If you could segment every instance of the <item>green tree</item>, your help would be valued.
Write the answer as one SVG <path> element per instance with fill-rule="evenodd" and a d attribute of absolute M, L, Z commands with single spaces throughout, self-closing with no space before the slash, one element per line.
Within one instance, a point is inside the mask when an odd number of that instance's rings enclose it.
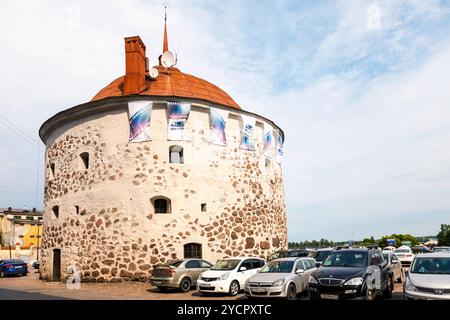
<path fill-rule="evenodd" d="M 402 242 L 403 241 L 407 241 L 411 242 L 411 246 L 415 246 L 419 245 L 419 241 L 413 236 L 409 234 L 393 234 L 388 236 L 384 236 L 379 240 L 378 245 L 382 247 L 388 246 L 387 245 L 387 239 L 394 239 L 395 241 L 395 246 L 397 247 L 401 246 Z"/>
<path fill-rule="evenodd" d="M 438 244 L 440 246 L 449 246 L 450 244 L 450 225 L 445 224 L 441 224 L 441 229 L 437 236 Z"/>

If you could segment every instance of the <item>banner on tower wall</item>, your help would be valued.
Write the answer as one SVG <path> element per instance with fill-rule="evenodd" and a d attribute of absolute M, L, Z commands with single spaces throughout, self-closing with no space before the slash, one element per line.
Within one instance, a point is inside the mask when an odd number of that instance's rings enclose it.
<path fill-rule="evenodd" d="M 190 113 L 191 107 L 191 103 L 175 102 L 167 102 L 168 110 L 168 114 L 169 118 L 168 127 L 168 140 L 189 140 L 189 135 L 186 129 L 186 123 Z"/>
<path fill-rule="evenodd" d="M 243 126 L 241 136 L 240 149 L 252 151 L 255 150 L 254 145 L 252 139 L 255 128 L 256 120 L 254 117 L 243 115 L 241 115 Z"/>
<path fill-rule="evenodd" d="M 274 137 L 273 136 L 273 130 L 271 126 L 269 124 L 265 123 L 264 124 L 264 130 L 263 149 L 263 155 L 267 157 L 272 158 L 273 144 Z"/>
<path fill-rule="evenodd" d="M 151 140 L 150 128 L 151 116 L 152 109 L 153 103 L 148 101 L 137 101 L 135 102 L 129 102 L 128 106 L 129 116 L 130 131 L 129 142 L 133 143 Z"/>
<path fill-rule="evenodd" d="M 283 142 L 283 138 L 279 130 L 275 131 L 276 150 L 276 162 L 279 164 L 283 163 L 282 162 L 283 157 L 284 153 Z"/>
<path fill-rule="evenodd" d="M 224 110 L 214 108 L 210 108 L 210 142 L 214 144 L 225 146 L 227 144 L 226 137 L 226 125 L 228 117 L 229 112 Z"/>

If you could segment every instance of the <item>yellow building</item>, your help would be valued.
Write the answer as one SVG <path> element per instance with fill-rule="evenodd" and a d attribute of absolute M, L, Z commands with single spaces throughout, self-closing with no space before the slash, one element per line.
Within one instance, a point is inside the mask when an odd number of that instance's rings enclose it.
<path fill-rule="evenodd" d="M 42 211 L 37 211 L 34 207 L 32 211 L 24 209 L 14 209 L 10 207 L 6 209 L 0 209 L 0 228 L 2 235 L 2 245 L 7 246 L 9 245 L 14 246 L 20 245 L 21 248 L 36 247 L 41 244 L 40 242 L 42 231 L 42 223 L 43 215 Z"/>

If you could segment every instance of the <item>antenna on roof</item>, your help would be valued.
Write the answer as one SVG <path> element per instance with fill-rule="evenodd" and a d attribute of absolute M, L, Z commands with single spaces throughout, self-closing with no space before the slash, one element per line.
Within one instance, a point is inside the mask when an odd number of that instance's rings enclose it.
<path fill-rule="evenodd" d="M 176 54 L 172 53 L 168 48 L 168 44 L 167 25 L 167 6 L 165 6 L 164 30 L 163 53 L 160 59 L 161 65 L 166 68 L 170 68 L 176 65 L 177 63 L 177 59 Z"/>

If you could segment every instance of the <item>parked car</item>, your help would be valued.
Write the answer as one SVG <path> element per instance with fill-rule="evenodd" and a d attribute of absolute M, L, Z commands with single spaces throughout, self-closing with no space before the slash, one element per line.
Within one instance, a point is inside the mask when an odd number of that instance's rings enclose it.
<path fill-rule="evenodd" d="M 156 265 L 153 270 L 150 280 L 151 284 L 155 286 L 161 291 L 165 291 L 169 288 L 179 288 L 181 291 L 186 292 L 190 290 L 194 286 L 195 288 L 199 275 L 203 272 L 211 268 L 212 264 L 202 259 L 183 259 L 179 260 L 176 260 L 163 265 Z"/>
<path fill-rule="evenodd" d="M 288 257 L 306 257 L 310 254 L 316 250 L 310 249 L 290 249 L 288 250 L 281 250 L 276 252 L 269 256 L 268 261 L 270 261 L 276 259 Z"/>
<path fill-rule="evenodd" d="M 259 258 L 245 257 L 234 257 L 220 260 L 209 270 L 202 273 L 197 282 L 197 288 L 200 292 L 205 294 L 214 293 L 227 293 L 231 296 L 237 295 L 241 289 L 243 289 L 247 279 L 257 273 L 265 264 L 265 260 Z"/>
<path fill-rule="evenodd" d="M 395 250 L 396 248 L 393 246 L 386 246 L 388 247 L 384 247 L 383 250 L 384 251 L 391 251 L 391 252 Z"/>
<path fill-rule="evenodd" d="M 330 253 L 322 264 L 312 275 L 309 279 L 309 295 L 311 299 L 332 299 L 336 300 L 345 299 L 364 299 L 371 300 L 381 294 L 387 298 L 391 297 L 393 286 L 392 276 L 389 267 L 380 250 L 376 249 L 371 249 L 337 249 Z M 374 282 L 377 278 L 380 282 Z M 371 285 L 375 283 L 380 285 Z"/>
<path fill-rule="evenodd" d="M 309 254 L 308 257 L 310 257 L 314 258 L 317 263 L 317 267 L 323 262 L 334 249 L 335 248 L 320 248 Z"/>
<path fill-rule="evenodd" d="M 382 251 L 383 255 L 388 264 L 393 276 L 393 279 L 401 284 L 404 280 L 405 274 L 401 263 L 397 256 L 393 252 L 389 251 Z"/>
<path fill-rule="evenodd" d="M 40 261 L 38 260 L 37 260 L 32 263 L 32 267 L 35 269 L 39 269 L 40 265 Z"/>
<path fill-rule="evenodd" d="M 427 253 L 418 255 L 415 257 L 407 274 L 403 289 L 403 292 L 406 299 L 441 299 L 450 300 L 450 253 Z"/>
<path fill-rule="evenodd" d="M 403 267 L 404 266 L 409 267 L 415 256 L 410 247 L 406 246 L 402 246 L 394 250 L 394 252 L 401 262 Z"/>
<path fill-rule="evenodd" d="M 294 300 L 299 294 L 307 290 L 309 277 L 316 269 L 316 261 L 312 258 L 290 258 L 282 258 L 269 261 L 259 272 L 252 276 L 246 281 L 244 289 L 246 296 L 250 298 L 259 297 L 273 298 L 280 297 L 290 300 Z"/>
<path fill-rule="evenodd" d="M 444 252 L 445 253 L 450 253 L 450 247 L 444 246 L 438 246 L 440 247 L 435 247 L 433 252 L 436 253 Z"/>
<path fill-rule="evenodd" d="M 21 275 L 26 276 L 28 272 L 28 267 L 26 263 L 22 260 L 18 259 L 7 259 L 5 260 L 0 260 L 0 278 L 11 275 Z"/>

